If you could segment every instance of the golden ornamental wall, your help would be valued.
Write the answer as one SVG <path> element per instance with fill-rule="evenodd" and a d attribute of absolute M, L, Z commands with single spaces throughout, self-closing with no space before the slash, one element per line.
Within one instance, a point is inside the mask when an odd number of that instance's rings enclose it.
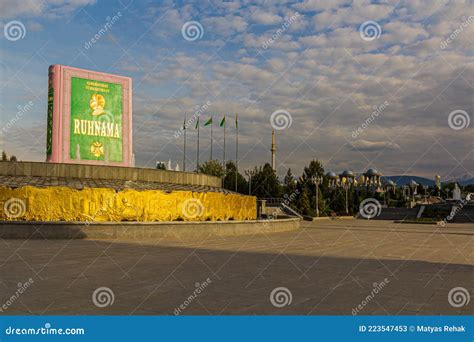
<path fill-rule="evenodd" d="M 13 189 L 0 186 L 0 202 L 3 208 L 0 212 L 0 220 L 49 221 L 96 221 L 100 222 L 113 221 L 140 221 L 144 222 L 181 220 L 185 221 L 250 220 L 256 219 L 256 197 L 250 196 L 212 192 L 173 191 L 169 193 L 158 190 L 149 190 L 139 191 L 130 189 L 117 192 L 113 189 L 101 188 L 87 188 L 78 190 L 67 187 L 51 187 L 41 188 L 29 186 Z"/>

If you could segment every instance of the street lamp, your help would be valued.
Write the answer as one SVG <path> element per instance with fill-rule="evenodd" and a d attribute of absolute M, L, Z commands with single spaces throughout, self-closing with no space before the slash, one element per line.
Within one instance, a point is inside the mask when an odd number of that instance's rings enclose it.
<path fill-rule="evenodd" d="M 348 201 L 348 191 L 351 186 L 354 182 L 355 177 L 353 172 L 348 170 L 344 170 L 339 176 L 340 181 L 340 185 L 345 191 L 345 208 L 346 214 L 349 214 Z"/>
<path fill-rule="evenodd" d="M 345 191 L 345 210 L 346 214 L 349 214 L 348 203 L 348 191 L 350 187 L 350 186 L 349 182 L 344 182 L 340 184 L 342 185 L 341 186 Z"/>
<path fill-rule="evenodd" d="M 312 183 L 315 185 L 316 193 L 316 217 L 319 217 L 319 185 L 322 184 L 323 178 L 324 177 L 318 176 L 312 176 L 311 179 Z"/>
<path fill-rule="evenodd" d="M 412 191 L 412 201 L 415 202 L 415 196 L 417 193 L 416 188 L 417 190 L 418 184 L 419 183 L 416 183 L 413 179 L 410 183 L 410 187 Z"/>
<path fill-rule="evenodd" d="M 427 200 L 427 192 L 428 186 L 426 185 L 421 186 L 423 187 L 424 193 L 424 203 L 428 203 Z"/>
<path fill-rule="evenodd" d="M 249 195 L 251 195 L 251 188 L 252 190 L 251 186 L 252 178 L 255 174 L 257 172 L 254 170 L 245 170 L 244 172 L 247 177 L 248 177 L 249 181 Z"/>

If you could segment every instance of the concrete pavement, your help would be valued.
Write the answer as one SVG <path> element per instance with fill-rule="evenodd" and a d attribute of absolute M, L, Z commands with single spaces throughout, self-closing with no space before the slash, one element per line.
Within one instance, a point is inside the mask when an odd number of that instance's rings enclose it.
<path fill-rule="evenodd" d="M 434 225 L 398 224 L 388 221 L 341 220 L 305 222 L 300 230 L 268 234 L 225 237 L 181 239 L 170 238 L 138 240 L 0 240 L 0 305 L 4 305 L 1 314 L 140 314 L 144 315 L 203 314 L 310 314 L 318 315 L 387 314 L 397 315 L 474 314 L 474 299 L 464 305 L 449 300 L 449 292 L 455 288 L 464 288 L 470 296 L 474 295 L 474 227 L 470 224 L 453 224 L 443 228 Z M 34 282 L 17 296 L 19 287 L 30 279 Z M 107 288 L 105 297 L 99 299 L 100 288 Z"/>

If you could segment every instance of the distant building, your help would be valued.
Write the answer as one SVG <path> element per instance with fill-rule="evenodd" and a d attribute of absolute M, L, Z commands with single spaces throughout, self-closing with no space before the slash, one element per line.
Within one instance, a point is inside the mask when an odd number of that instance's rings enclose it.
<path fill-rule="evenodd" d="M 455 186 L 453 190 L 453 199 L 459 201 L 461 200 L 461 191 L 457 183 L 455 183 Z"/>

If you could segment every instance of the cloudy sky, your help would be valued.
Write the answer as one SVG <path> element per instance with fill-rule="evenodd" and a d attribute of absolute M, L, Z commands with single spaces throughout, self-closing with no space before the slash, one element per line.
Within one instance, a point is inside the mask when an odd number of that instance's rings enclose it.
<path fill-rule="evenodd" d="M 271 129 L 276 126 L 278 175 L 283 175 L 290 166 L 298 175 L 311 158 L 320 159 L 327 170 L 341 171 L 347 168 L 359 172 L 373 166 L 385 175 L 404 174 L 432 177 L 438 172 L 444 179 L 466 175 L 474 176 L 473 59 L 474 25 L 474 7 L 471 1 L 379 1 L 311 0 L 299 2 L 143 1 L 45 0 L 5 1 L 0 2 L 2 33 L 0 39 L 0 147 L 23 160 L 43 161 L 45 157 L 47 71 L 49 64 L 60 64 L 130 76 L 133 80 L 133 101 L 134 149 L 137 165 L 153 167 L 156 160 L 171 160 L 175 163 L 182 160 L 182 137 L 174 137 L 186 113 L 189 118 L 198 107 L 211 103 L 201 120 L 213 115 L 215 122 L 228 115 L 227 138 L 227 157 L 235 156 L 233 117 L 239 112 L 239 163 L 241 170 L 270 161 Z M 196 162 L 196 134 L 193 126 L 188 131 L 187 169 Z M 201 159 L 209 158 L 209 130 L 207 126 L 201 130 Z M 214 156 L 222 157 L 222 130 L 215 125 Z M 108 20 L 114 21 L 107 33 L 98 35 Z"/>

